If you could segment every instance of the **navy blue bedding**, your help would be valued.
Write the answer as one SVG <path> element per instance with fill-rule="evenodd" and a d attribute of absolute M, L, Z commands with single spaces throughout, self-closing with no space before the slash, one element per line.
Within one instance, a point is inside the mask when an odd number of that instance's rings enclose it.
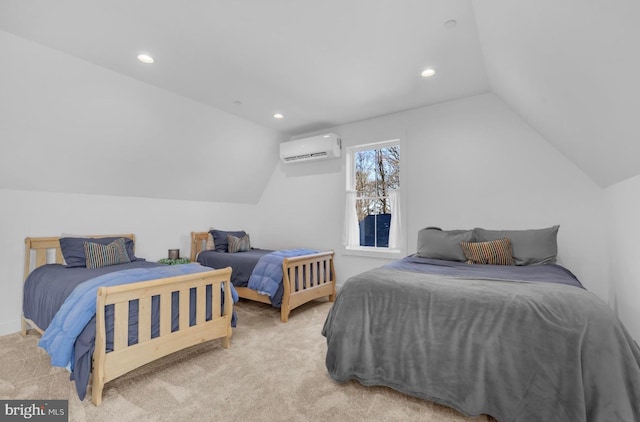
<path fill-rule="evenodd" d="M 247 287 L 251 275 L 254 269 L 261 257 L 275 251 L 269 250 L 252 248 L 248 251 L 235 253 L 220 252 L 213 250 L 207 250 L 200 252 L 196 261 L 202 265 L 217 269 L 231 267 L 232 271 L 231 282 L 236 287 Z M 270 300 L 273 307 L 280 308 L 282 303 L 283 287 L 281 282 L 279 288 Z"/>
<path fill-rule="evenodd" d="M 99 276 L 117 271 L 139 268 L 150 268 L 164 265 L 139 259 L 133 262 L 94 269 L 80 268 L 69 268 L 59 264 L 49 264 L 36 268 L 29 276 L 25 282 L 24 288 L 23 309 L 24 316 L 34 322 L 40 329 L 44 330 L 48 328 L 56 313 L 70 294 L 79 284 Z M 73 369 L 71 373 L 71 379 L 75 380 L 76 388 L 79 397 L 82 401 L 85 396 L 91 370 L 91 360 L 95 343 L 95 315 L 86 326 L 76 340 L 74 347 Z M 137 320 L 138 306 L 137 302 L 130 302 L 129 311 L 130 325 L 128 345 L 137 344 Z M 113 306 L 108 306 L 105 313 L 107 328 L 106 338 L 107 342 L 107 351 L 112 350 L 113 342 Z M 159 335 L 159 298 L 155 297 L 152 301 L 152 339 Z M 176 291 L 172 296 L 172 331 L 177 331 L 179 324 L 179 316 L 177 311 L 179 306 L 179 296 Z M 206 308 L 206 319 L 211 319 L 211 301 L 207 299 Z M 191 324 L 195 322 L 195 306 L 191 306 Z M 195 289 L 191 289 L 191 303 L 195 304 Z M 235 310 L 231 325 L 236 326 Z M 207 297 L 211 294 L 211 286 L 207 286 Z"/>
<path fill-rule="evenodd" d="M 143 260 L 137 260 L 130 263 L 93 269 L 88 269 L 84 267 L 68 267 L 58 264 L 48 264 L 35 269 L 26 280 L 24 286 L 23 308 L 24 316 L 33 321 L 42 331 L 46 330 L 63 302 L 80 283 L 98 276 L 121 270 L 137 268 L 151 268 L 163 265 Z"/>
<path fill-rule="evenodd" d="M 460 278 L 528 282 L 544 282 L 568 285 L 584 288 L 578 279 L 567 269 L 559 265 L 553 264 L 518 266 L 468 264 L 464 262 L 424 258 L 415 255 L 411 255 L 383 266 L 385 268 L 439 275 Z"/>

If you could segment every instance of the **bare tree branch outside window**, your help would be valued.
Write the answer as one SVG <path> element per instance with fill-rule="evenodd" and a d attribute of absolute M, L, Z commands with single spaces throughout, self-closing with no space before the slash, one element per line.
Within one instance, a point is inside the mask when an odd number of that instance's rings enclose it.
<path fill-rule="evenodd" d="M 359 151 L 354 154 L 355 182 L 355 189 L 357 193 L 356 208 L 359 223 L 360 235 L 360 246 L 388 247 L 390 222 L 392 212 L 389 200 L 389 192 L 400 187 L 399 169 L 400 163 L 400 150 L 398 145 L 382 147 Z"/>
<path fill-rule="evenodd" d="M 395 145 L 383 148 L 359 151 L 355 155 L 355 188 L 358 198 L 356 207 L 359 221 L 363 220 L 367 215 L 386 214 L 391 213 L 388 198 L 389 190 L 399 188 L 400 182 L 399 174 L 400 154 L 399 146 Z"/>

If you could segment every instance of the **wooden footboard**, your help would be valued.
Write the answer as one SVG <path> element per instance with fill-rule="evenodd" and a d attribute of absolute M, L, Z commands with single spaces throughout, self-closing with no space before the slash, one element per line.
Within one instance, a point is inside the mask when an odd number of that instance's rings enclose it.
<path fill-rule="evenodd" d="M 281 309 L 281 322 L 288 322 L 288 318 L 292 309 L 317 298 L 327 296 L 333 303 L 336 293 L 336 277 L 333 259 L 334 251 L 327 251 L 313 254 L 289 258 L 285 258 L 283 262 L 283 295 Z M 195 261 L 199 253 L 204 250 L 208 234 L 207 232 L 191 232 L 191 260 Z M 239 297 L 269 304 L 271 303 L 268 296 L 259 294 L 254 290 L 244 287 L 236 287 Z"/>
<path fill-rule="evenodd" d="M 230 285 L 231 268 L 222 269 L 112 287 L 101 287 L 98 291 L 96 321 L 96 339 L 93 360 L 92 401 L 97 405 L 101 403 L 104 384 L 138 367 L 179 350 L 204 342 L 218 338 L 223 338 L 223 347 L 229 347 L 231 336 L 232 299 Z M 139 300 L 138 343 L 128 346 L 129 320 L 129 301 Z M 106 334 L 105 307 L 114 304 L 114 338 L 113 351 L 106 352 Z M 151 304 L 153 296 L 160 296 L 160 325 L 159 336 L 151 339 Z M 179 292 L 179 326 L 177 331 L 172 331 L 172 292 Z M 194 325 L 190 325 L 190 292 L 191 288 L 196 288 L 196 319 Z M 206 321 L 206 285 L 212 285 L 210 299 L 212 314 L 210 320 Z M 221 303 L 225 306 L 221 312 Z"/>
<path fill-rule="evenodd" d="M 97 405 L 101 404 L 104 384 L 140 366 L 184 348 L 221 337 L 223 347 L 229 347 L 232 333 L 231 322 L 233 307 L 230 284 L 231 268 L 196 273 L 110 287 L 100 287 L 97 294 L 96 315 L 96 337 L 92 368 L 92 402 Z M 25 280 L 32 269 L 48 263 L 64 263 L 58 237 L 25 239 Z M 138 343 L 128 346 L 129 324 L 129 305 L 130 301 L 138 301 Z M 113 338 L 113 351 L 106 351 L 106 333 L 105 306 L 114 305 Z M 159 297 L 159 335 L 151 339 L 152 309 L 152 297 Z M 172 332 L 172 292 L 179 292 L 178 329 Z M 190 289 L 195 289 L 195 324 L 190 323 Z M 22 333 L 26 335 L 27 329 L 31 327 L 42 333 L 41 329 L 22 315 Z M 133 234 L 121 235 L 87 236 L 92 237 L 126 237 L 134 240 Z M 206 306 L 208 301 L 211 305 L 211 315 L 207 321 Z M 211 297 L 206 297 L 209 284 Z"/>

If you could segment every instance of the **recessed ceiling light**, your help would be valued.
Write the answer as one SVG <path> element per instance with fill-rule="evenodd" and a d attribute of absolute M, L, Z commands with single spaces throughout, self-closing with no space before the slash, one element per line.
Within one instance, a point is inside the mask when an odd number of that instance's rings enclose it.
<path fill-rule="evenodd" d="M 276 113 L 272 116 L 276 119 L 281 119 L 285 116 L 284 115 L 280 113 Z"/>
<path fill-rule="evenodd" d="M 434 75 L 435 74 L 435 70 L 431 68 L 427 68 L 421 72 L 421 76 L 424 78 L 428 78 Z"/>
<path fill-rule="evenodd" d="M 457 21 L 452 19 L 453 20 L 449 20 L 444 23 L 444 27 L 448 29 L 452 29 L 456 27 L 457 23 Z"/>
<path fill-rule="evenodd" d="M 154 63 L 154 59 L 150 56 L 145 54 L 141 54 L 137 56 L 137 58 L 140 62 L 148 64 Z"/>

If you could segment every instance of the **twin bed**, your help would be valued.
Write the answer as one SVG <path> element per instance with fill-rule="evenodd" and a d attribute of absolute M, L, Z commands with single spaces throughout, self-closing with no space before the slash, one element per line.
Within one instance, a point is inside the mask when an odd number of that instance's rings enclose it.
<path fill-rule="evenodd" d="M 26 238 L 24 301 L 23 305 L 22 334 L 26 335 L 28 329 L 32 328 L 43 334 L 40 345 L 52 353 L 52 362 L 70 369 L 79 395 L 83 400 L 89 381 L 89 373 L 93 372 L 91 397 L 94 404 L 101 405 L 103 388 L 106 383 L 140 366 L 179 350 L 213 339 L 222 339 L 222 346 L 228 349 L 232 335 L 233 301 L 234 292 L 230 282 L 231 269 L 212 270 L 199 265 L 167 266 L 138 259 L 133 254 L 134 234 L 111 236 L 93 236 L 83 239 L 72 239 L 67 242 L 79 258 L 81 253 L 77 246 L 84 241 L 110 243 L 112 239 L 127 239 L 129 262 L 89 269 L 84 266 L 69 267 L 71 259 L 67 256 L 66 267 L 60 243 L 70 238 Z M 88 301 L 71 293 L 81 284 L 86 287 Z M 65 302 L 67 298 L 78 298 L 78 302 Z M 71 338 L 74 333 L 78 336 L 75 341 Z M 62 320 L 63 311 L 68 312 Z"/>
<path fill-rule="evenodd" d="M 324 325 L 323 333 L 327 341 L 326 366 L 331 377 L 338 382 L 356 380 L 365 385 L 383 385 L 410 395 L 444 404 L 470 416 L 488 414 L 500 421 L 603 421 L 640 421 L 640 348 L 606 304 L 584 288 L 570 271 L 555 264 L 557 226 L 547 229 L 524 231 L 488 231 L 483 229 L 446 231 L 431 228 L 420 231 L 417 254 L 350 278 L 342 287 Z"/>
<path fill-rule="evenodd" d="M 269 296 L 249 287 L 252 275 L 255 277 L 254 270 L 261 259 L 265 259 L 267 254 L 273 256 L 274 251 L 261 249 L 249 248 L 244 251 L 236 253 L 230 253 L 227 246 L 218 241 L 211 246 L 211 240 L 212 232 L 218 240 L 231 233 L 241 235 L 245 232 L 228 232 L 213 229 L 209 232 L 191 232 L 191 261 L 213 268 L 220 268 L 229 267 L 233 268 L 231 280 L 238 294 L 242 298 L 269 304 L 280 309 L 281 321 L 287 322 L 291 311 L 297 307 L 318 298 L 327 297 L 333 302 L 336 294 L 336 278 L 333 260 L 334 251 L 290 250 L 298 254 L 287 256 L 286 251 L 279 251 L 281 260 L 268 263 L 272 267 L 282 267 L 278 275 L 279 287 Z"/>

